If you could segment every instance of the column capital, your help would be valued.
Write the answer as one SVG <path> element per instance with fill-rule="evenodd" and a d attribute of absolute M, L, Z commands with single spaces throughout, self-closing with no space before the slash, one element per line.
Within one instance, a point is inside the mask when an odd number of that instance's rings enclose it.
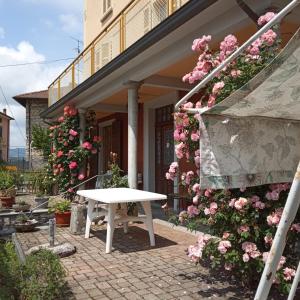
<path fill-rule="evenodd" d="M 124 82 L 123 84 L 126 88 L 131 89 L 138 89 L 142 84 L 142 82 L 132 81 L 126 81 L 128 82 Z"/>
<path fill-rule="evenodd" d="M 85 114 L 87 111 L 87 109 L 85 108 L 79 108 L 77 109 L 79 114 Z"/>

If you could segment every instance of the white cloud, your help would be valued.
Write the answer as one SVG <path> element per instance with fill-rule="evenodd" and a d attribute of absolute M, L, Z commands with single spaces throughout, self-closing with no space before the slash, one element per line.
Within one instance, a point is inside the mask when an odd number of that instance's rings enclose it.
<path fill-rule="evenodd" d="M 81 32 L 82 25 L 81 22 L 76 15 L 72 14 L 61 14 L 59 17 L 59 19 L 62 25 L 62 30 L 69 34 L 71 34 Z"/>
<path fill-rule="evenodd" d="M 0 27 L 0 39 L 4 39 L 5 37 L 5 31 L 3 27 Z"/>
<path fill-rule="evenodd" d="M 57 65 L 35 64 L 31 65 L 1 68 L 0 71 L 0 84 L 9 102 L 12 113 L 23 133 L 25 137 L 25 109 L 13 100 L 12 97 L 18 94 L 35 91 L 46 89 L 49 85 L 61 72 L 65 66 L 56 64 Z M 4 47 L 0 47 L 0 65 L 16 64 L 39 61 L 45 61 L 45 57 L 34 49 L 33 45 L 25 41 L 21 41 L 16 48 Z M 25 142 L 16 125 L 16 121 L 12 121 L 11 125 L 10 142 L 11 146 L 24 146 Z M 5 101 L 0 93 L 0 111 L 4 108 Z M 9 108 L 7 113 L 11 114 Z"/>

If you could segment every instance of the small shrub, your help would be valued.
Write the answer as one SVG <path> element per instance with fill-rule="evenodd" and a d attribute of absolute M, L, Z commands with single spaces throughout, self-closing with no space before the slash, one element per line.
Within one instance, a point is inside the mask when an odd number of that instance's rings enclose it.
<path fill-rule="evenodd" d="M 16 299 L 31 300 L 41 300 L 45 299 L 50 300 L 65 299 L 63 295 L 65 284 L 65 271 L 56 255 L 47 250 L 42 250 L 34 254 L 28 256 L 24 265 L 21 265 L 18 259 L 13 243 L 9 242 L 10 243 L 0 244 L 0 300 L 12 300 Z"/>
<path fill-rule="evenodd" d="M 27 257 L 26 263 L 24 267 L 23 274 L 22 288 L 21 292 L 23 299 L 45 299 L 49 300 L 54 299 L 63 299 L 63 289 L 65 285 L 64 276 L 65 278 L 65 271 L 60 263 L 58 256 L 47 250 L 40 250 L 40 251 Z"/>

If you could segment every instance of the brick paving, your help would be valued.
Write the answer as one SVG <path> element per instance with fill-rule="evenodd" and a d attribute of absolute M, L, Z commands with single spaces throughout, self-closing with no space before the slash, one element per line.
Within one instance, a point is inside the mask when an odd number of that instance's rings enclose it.
<path fill-rule="evenodd" d="M 212 277 L 206 268 L 198 266 L 190 262 L 185 254 L 186 247 L 195 242 L 195 236 L 186 232 L 182 232 L 161 224 L 155 223 L 154 227 L 156 235 L 156 247 L 149 247 L 148 233 L 142 224 L 134 224 L 129 227 L 129 233 L 125 235 L 121 227 L 115 229 L 113 244 L 113 252 L 105 255 L 105 238 L 106 232 L 103 226 L 93 231 L 90 239 L 86 239 L 82 236 L 71 235 L 67 229 L 57 228 L 57 242 L 69 242 L 76 246 L 77 251 L 74 255 L 60 259 L 67 271 L 68 291 L 63 299 L 104 299 L 111 299 L 115 300 L 124 299 L 147 299 L 151 300 L 162 299 L 253 299 L 253 295 L 246 292 L 245 288 L 241 288 L 234 280 L 229 280 L 220 275 Z M 32 233 L 18 233 L 17 236 L 24 250 L 36 245 L 47 242 L 47 230 L 40 230 Z"/>

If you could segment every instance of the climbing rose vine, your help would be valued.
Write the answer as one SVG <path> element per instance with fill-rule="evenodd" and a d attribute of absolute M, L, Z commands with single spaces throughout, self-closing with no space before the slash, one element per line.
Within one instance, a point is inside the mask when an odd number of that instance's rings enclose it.
<path fill-rule="evenodd" d="M 279 49 L 280 41 L 274 27 L 265 33 L 248 47 L 245 52 L 220 72 L 206 87 L 201 90 L 201 95 L 196 103 L 188 102 L 184 104 L 181 111 L 174 114 L 175 125 L 174 138 L 176 143 L 175 152 L 178 159 L 189 161 L 184 165 L 193 166 L 188 170 L 182 170 L 177 162 L 172 163 L 169 170 L 166 174 L 167 179 L 172 180 L 179 177 L 181 186 L 186 189 L 192 200 L 193 204 L 189 206 L 177 216 L 175 222 L 185 224 L 190 230 L 196 230 L 201 226 L 206 225 L 209 234 L 200 235 L 196 244 L 189 247 L 187 252 L 189 257 L 195 262 L 201 262 L 208 261 L 213 268 L 219 268 L 237 274 L 244 283 L 248 283 L 259 278 L 268 255 L 278 225 L 282 214 L 284 204 L 290 187 L 289 183 L 282 183 L 241 189 L 221 190 L 200 189 L 199 180 L 200 159 L 199 142 L 201 135 L 199 131 L 199 115 L 189 115 L 184 109 L 207 106 L 211 107 L 226 98 L 234 91 L 240 88 L 267 65 L 275 56 Z M 209 34 L 193 41 L 192 50 L 199 54 L 197 63 L 193 70 L 183 77 L 183 81 L 193 84 L 201 80 L 228 57 L 239 45 L 236 37 L 230 33 L 220 44 L 218 51 L 213 52 L 208 44 L 213 40 Z M 299 212 L 287 236 L 287 247 L 278 267 L 275 282 L 283 292 L 287 292 L 294 276 L 297 263 L 296 249 L 299 242 L 300 222 Z M 259 18 L 258 25 L 262 26 L 271 20 L 276 14 L 269 12 Z"/>
<path fill-rule="evenodd" d="M 52 140 L 52 152 L 49 158 L 49 170 L 53 179 L 58 185 L 59 191 L 62 192 L 68 191 L 68 196 L 73 196 L 75 191 L 74 187 L 84 180 L 88 176 L 87 171 L 87 166 L 89 162 L 89 158 L 93 155 L 97 153 L 101 142 L 101 138 L 95 134 L 95 114 L 89 111 L 86 115 L 86 130 L 84 134 L 84 141 L 80 146 L 80 139 L 79 141 L 80 131 L 78 110 L 71 106 L 66 106 L 64 109 L 64 115 L 58 118 L 58 124 L 50 127 L 50 136 Z"/>

